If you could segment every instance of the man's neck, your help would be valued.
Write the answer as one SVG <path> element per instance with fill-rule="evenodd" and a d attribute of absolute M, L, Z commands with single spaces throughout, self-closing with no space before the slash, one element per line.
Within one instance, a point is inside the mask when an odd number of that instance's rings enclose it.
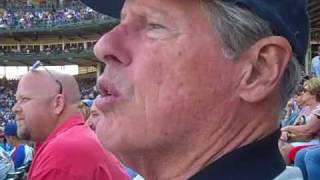
<path fill-rule="evenodd" d="M 57 118 L 57 121 L 56 128 L 60 126 L 69 118 L 75 114 L 79 112 L 78 108 L 74 106 L 70 106 L 66 108 L 65 109 Z"/>
<path fill-rule="evenodd" d="M 226 126 L 221 127 L 218 131 L 199 137 L 191 143 L 182 147 L 176 147 L 169 152 L 160 151 L 152 151 L 152 154 L 145 153 L 141 153 L 141 156 L 135 156 L 136 158 L 126 162 L 147 179 L 175 179 L 177 180 L 189 178 L 199 171 L 215 161 L 224 155 L 238 148 L 261 139 L 274 132 L 277 127 L 276 125 L 270 126 L 270 120 L 264 118 L 266 117 L 271 117 L 264 114 L 263 117 L 256 116 L 259 118 L 263 118 L 268 123 L 261 123 L 261 121 L 256 121 L 252 120 L 240 127 L 238 122 L 242 120 L 231 119 L 229 124 L 226 119 Z"/>

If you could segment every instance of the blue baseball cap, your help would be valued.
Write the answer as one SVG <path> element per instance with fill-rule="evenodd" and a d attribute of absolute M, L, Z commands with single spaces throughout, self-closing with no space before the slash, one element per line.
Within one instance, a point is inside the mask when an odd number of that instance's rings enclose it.
<path fill-rule="evenodd" d="M 93 100 L 89 99 L 83 99 L 82 102 L 83 103 L 88 107 L 91 107 L 93 103 Z"/>
<path fill-rule="evenodd" d="M 271 26 L 274 34 L 280 36 L 285 37 L 290 43 L 294 53 L 297 55 L 300 64 L 304 65 L 305 56 L 308 46 L 310 25 L 309 21 L 309 17 L 307 11 L 307 4 L 306 0 L 221 0 L 223 1 L 231 3 L 247 9 L 268 22 Z M 121 9 L 125 0 L 80 0 L 86 4 L 93 9 L 104 14 L 117 18 L 121 17 L 120 16 Z"/>
<path fill-rule="evenodd" d="M 8 136 L 17 136 L 17 125 L 15 120 L 8 120 L 5 125 L 4 130 L 4 134 Z"/>

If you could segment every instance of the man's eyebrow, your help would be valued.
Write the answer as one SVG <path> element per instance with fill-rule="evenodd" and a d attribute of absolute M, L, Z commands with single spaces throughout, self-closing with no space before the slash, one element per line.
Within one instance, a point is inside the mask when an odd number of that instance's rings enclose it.
<path fill-rule="evenodd" d="M 133 12 L 139 16 L 143 17 L 144 16 L 148 15 L 148 17 L 155 18 L 160 18 L 165 19 L 170 18 L 169 13 L 164 10 L 157 8 L 158 7 L 144 6 L 146 7 L 141 10 L 139 10 L 139 13 L 135 13 L 138 11 L 133 10 Z M 120 20 L 123 20 L 127 15 L 127 13 L 125 9 L 124 9 L 121 11 Z"/>
<path fill-rule="evenodd" d="M 149 7 L 145 9 L 147 10 L 144 12 L 150 16 L 151 14 L 152 16 L 150 17 L 154 18 L 158 18 L 165 19 L 170 18 L 170 16 L 168 12 L 162 9 L 161 9 L 154 7 Z"/>

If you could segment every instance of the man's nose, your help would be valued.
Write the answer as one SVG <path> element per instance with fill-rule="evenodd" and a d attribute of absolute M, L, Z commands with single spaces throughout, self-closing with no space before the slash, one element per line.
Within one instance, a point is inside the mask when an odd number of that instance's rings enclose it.
<path fill-rule="evenodd" d="M 12 108 L 12 112 L 16 114 L 16 113 L 20 111 L 21 109 L 18 103 L 18 101 Z"/>
<path fill-rule="evenodd" d="M 102 36 L 97 43 L 94 48 L 94 52 L 99 61 L 104 62 L 107 66 L 110 61 L 114 63 L 118 63 L 122 65 L 127 66 L 131 63 L 131 59 L 130 54 L 131 49 L 129 47 L 130 41 L 132 34 L 127 26 L 121 24 L 117 26 L 114 29 L 107 33 Z"/>

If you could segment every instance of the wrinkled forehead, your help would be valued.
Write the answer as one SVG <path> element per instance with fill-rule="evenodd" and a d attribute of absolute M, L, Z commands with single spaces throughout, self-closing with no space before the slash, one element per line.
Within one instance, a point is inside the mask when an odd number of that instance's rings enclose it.
<path fill-rule="evenodd" d="M 126 0 L 120 12 L 121 16 L 120 18 L 123 18 L 123 16 L 128 10 L 133 9 L 137 9 L 141 10 L 142 9 L 148 13 L 148 15 L 156 16 L 158 15 L 162 15 L 170 13 L 174 13 L 173 14 L 178 10 L 182 10 L 189 13 L 192 13 L 192 9 L 200 7 L 200 3 L 199 1 L 189 0 L 184 0 L 182 4 L 180 0 L 160 0 L 162 1 L 156 0 Z"/>

